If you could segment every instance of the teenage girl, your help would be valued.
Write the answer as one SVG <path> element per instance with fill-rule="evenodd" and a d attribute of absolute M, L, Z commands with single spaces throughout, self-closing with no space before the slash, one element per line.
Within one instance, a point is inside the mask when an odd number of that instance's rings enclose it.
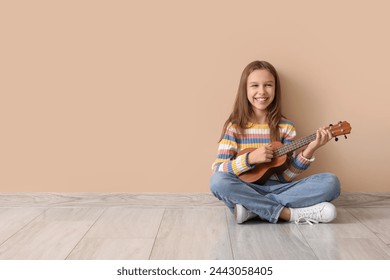
<path fill-rule="evenodd" d="M 271 64 L 265 61 L 253 61 L 243 70 L 233 110 L 223 128 L 221 138 L 219 142 L 217 158 L 212 165 L 213 174 L 210 181 L 210 190 L 216 197 L 224 202 L 234 215 L 237 223 L 242 223 L 256 216 L 271 223 L 275 223 L 279 221 L 294 221 L 298 223 L 326 223 L 335 219 L 337 214 L 335 206 L 329 202 L 337 198 L 340 193 L 340 184 L 338 179 L 334 174 L 326 173 L 313 175 L 297 181 L 292 180 L 309 167 L 314 160 L 315 151 L 326 144 L 332 137 L 331 133 L 322 127 L 316 131 L 316 139 L 300 151 L 289 157 L 287 170 L 273 174 L 264 185 L 259 185 L 245 182 L 239 178 L 240 174 L 252 169 L 256 165 L 273 161 L 274 153 L 270 143 L 275 140 L 285 144 L 291 143 L 297 134 L 293 123 L 282 116 L 281 107 L 281 86 L 277 72 Z M 255 150 L 241 155 L 236 155 L 245 148 L 256 148 Z"/>

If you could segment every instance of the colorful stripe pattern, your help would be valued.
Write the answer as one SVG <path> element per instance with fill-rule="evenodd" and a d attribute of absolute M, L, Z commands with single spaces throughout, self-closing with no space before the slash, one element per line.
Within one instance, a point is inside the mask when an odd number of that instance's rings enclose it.
<path fill-rule="evenodd" d="M 268 124 L 250 124 L 249 128 L 245 129 L 243 134 L 239 133 L 236 124 L 230 123 L 227 128 L 222 139 L 219 144 L 217 157 L 212 166 L 213 172 L 228 172 L 233 173 L 237 176 L 246 171 L 252 169 L 255 165 L 249 165 L 247 161 L 248 153 L 239 156 L 235 156 L 242 150 L 248 148 L 257 148 L 266 145 L 270 143 L 270 130 Z M 310 166 L 310 162 L 302 157 L 300 152 L 298 155 L 294 154 L 291 158 L 287 169 L 282 173 L 273 175 L 270 179 L 282 182 L 290 182 Z M 296 131 L 293 123 L 283 118 L 279 124 L 280 137 L 283 144 L 287 144 L 293 141 L 296 135 Z"/>

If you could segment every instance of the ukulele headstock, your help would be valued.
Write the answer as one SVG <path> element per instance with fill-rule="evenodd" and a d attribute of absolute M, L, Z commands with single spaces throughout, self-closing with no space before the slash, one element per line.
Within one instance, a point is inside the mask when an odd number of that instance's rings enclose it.
<path fill-rule="evenodd" d="M 340 121 L 339 123 L 335 124 L 330 124 L 328 128 L 327 128 L 331 133 L 334 138 L 335 136 L 335 141 L 339 141 L 338 140 L 337 136 L 344 135 L 345 139 L 347 139 L 347 137 L 346 135 L 351 133 L 351 128 L 350 124 L 346 121 Z"/>

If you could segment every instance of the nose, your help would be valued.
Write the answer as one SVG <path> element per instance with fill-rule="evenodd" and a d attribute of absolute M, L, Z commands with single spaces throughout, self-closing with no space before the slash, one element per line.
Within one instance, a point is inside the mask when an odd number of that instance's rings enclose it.
<path fill-rule="evenodd" d="M 260 85 L 258 88 L 258 93 L 262 94 L 263 93 L 265 92 L 265 86 L 264 85 Z"/>

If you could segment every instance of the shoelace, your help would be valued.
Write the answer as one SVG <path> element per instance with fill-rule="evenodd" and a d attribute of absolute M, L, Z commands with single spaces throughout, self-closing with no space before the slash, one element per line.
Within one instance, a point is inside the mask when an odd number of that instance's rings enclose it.
<path fill-rule="evenodd" d="M 298 218 L 293 222 L 298 225 L 307 224 L 311 225 L 316 224 L 320 223 L 318 222 L 322 219 L 321 212 L 322 214 L 322 209 L 310 209 L 309 211 L 307 210 L 303 210 L 299 211 L 302 213 L 298 213 Z"/>
<path fill-rule="evenodd" d="M 302 217 L 294 221 L 296 225 L 310 224 L 309 225 L 317 224 L 320 223 L 316 220 L 310 218 L 306 218 Z"/>

